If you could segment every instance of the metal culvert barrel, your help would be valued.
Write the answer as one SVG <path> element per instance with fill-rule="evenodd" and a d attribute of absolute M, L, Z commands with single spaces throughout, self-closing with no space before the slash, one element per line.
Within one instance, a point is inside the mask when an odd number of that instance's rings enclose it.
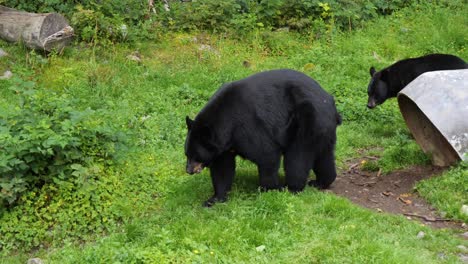
<path fill-rule="evenodd" d="M 421 75 L 405 87 L 398 95 L 398 103 L 402 114 L 405 121 L 416 141 L 421 147 L 425 153 L 431 155 L 433 164 L 437 166 L 448 166 L 453 164 L 460 160 L 468 160 L 468 69 L 463 70 L 454 70 L 427 72 Z"/>

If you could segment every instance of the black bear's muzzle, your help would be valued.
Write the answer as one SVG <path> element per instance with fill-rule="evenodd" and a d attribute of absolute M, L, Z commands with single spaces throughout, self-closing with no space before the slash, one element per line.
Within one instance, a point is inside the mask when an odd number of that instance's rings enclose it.
<path fill-rule="evenodd" d="M 376 105 L 376 100 L 374 98 L 370 97 L 369 97 L 367 106 L 370 110 L 371 109 L 375 108 L 377 104 Z"/>
<path fill-rule="evenodd" d="M 200 173 L 203 170 L 204 166 L 202 163 L 193 161 L 187 161 L 186 170 L 187 173 L 191 175 Z"/>

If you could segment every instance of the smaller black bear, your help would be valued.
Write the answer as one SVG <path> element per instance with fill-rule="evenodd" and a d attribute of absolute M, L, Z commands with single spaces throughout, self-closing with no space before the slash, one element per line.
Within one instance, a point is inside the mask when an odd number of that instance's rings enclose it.
<path fill-rule="evenodd" d="M 367 107 L 371 109 L 383 103 L 386 99 L 394 97 L 407 85 L 412 81 L 425 72 L 442 70 L 465 69 L 468 67 L 464 60 L 456 56 L 444 54 L 431 54 L 425 56 L 407 59 L 399 61 L 380 71 L 376 72 L 375 68 L 371 66 L 370 71 L 371 79 L 368 88 L 368 102 Z"/>
<path fill-rule="evenodd" d="M 205 167 L 209 167 L 215 194 L 203 204 L 208 207 L 217 202 L 224 202 L 227 198 L 227 193 L 231 188 L 235 172 L 235 157 L 238 155 L 255 163 L 258 168 L 260 187 L 264 190 L 281 189 L 278 172 L 282 155 L 284 158 L 284 167 L 287 188 L 294 193 L 304 190 L 311 169 L 316 173 L 316 179 L 308 184 L 320 188 L 327 188 L 336 178 L 334 150 L 336 139 L 336 128 L 341 122 L 341 118 L 336 109 L 334 98 L 321 88 L 315 80 L 300 72 L 285 69 L 258 73 L 247 78 L 224 85 L 216 92 L 194 120 L 186 117 L 188 131 L 185 144 L 185 154 L 187 158 L 186 172 L 190 174 L 199 173 Z"/>

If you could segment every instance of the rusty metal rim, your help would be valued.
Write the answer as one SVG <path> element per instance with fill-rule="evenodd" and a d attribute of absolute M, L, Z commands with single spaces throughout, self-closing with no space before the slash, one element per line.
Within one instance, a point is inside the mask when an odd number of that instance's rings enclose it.
<path fill-rule="evenodd" d="M 451 165 L 464 158 L 454 148 L 446 137 L 441 131 L 429 118 L 412 99 L 403 93 L 399 93 L 397 98 L 400 109 L 401 112 L 406 124 L 417 142 L 426 154 L 431 154 L 432 156 L 434 165 L 443 166 Z M 429 131 L 436 134 L 430 135 L 430 140 L 424 135 L 424 131 Z"/>

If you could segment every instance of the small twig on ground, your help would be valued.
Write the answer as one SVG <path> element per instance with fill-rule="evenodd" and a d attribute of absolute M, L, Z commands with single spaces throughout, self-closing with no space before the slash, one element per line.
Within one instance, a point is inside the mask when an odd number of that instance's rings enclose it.
<path fill-rule="evenodd" d="M 348 168 L 348 172 L 349 172 L 356 168 L 360 163 L 360 162 L 353 164 Z"/>
<path fill-rule="evenodd" d="M 373 57 L 379 62 L 383 61 L 382 60 L 380 56 L 374 51 L 373 52 Z"/>
<path fill-rule="evenodd" d="M 376 176 L 376 177 L 380 177 L 382 172 L 382 170 L 383 169 L 379 168 L 378 172 Z"/>
<path fill-rule="evenodd" d="M 377 183 L 378 182 L 364 182 L 362 183 L 354 183 L 355 185 L 362 186 L 371 186 Z"/>
<path fill-rule="evenodd" d="M 364 158 L 372 160 L 377 160 L 380 158 L 376 156 L 364 156 Z"/>
<path fill-rule="evenodd" d="M 392 192 L 388 191 L 386 192 L 382 192 L 383 195 L 389 197 L 387 196 L 391 196 L 394 194 Z"/>
<path fill-rule="evenodd" d="M 421 218 L 425 220 L 425 221 L 432 222 L 442 222 L 446 221 L 453 222 L 458 222 L 456 221 L 451 219 L 439 218 L 435 218 L 421 215 L 410 213 L 403 213 L 403 215 L 408 216 Z"/>

